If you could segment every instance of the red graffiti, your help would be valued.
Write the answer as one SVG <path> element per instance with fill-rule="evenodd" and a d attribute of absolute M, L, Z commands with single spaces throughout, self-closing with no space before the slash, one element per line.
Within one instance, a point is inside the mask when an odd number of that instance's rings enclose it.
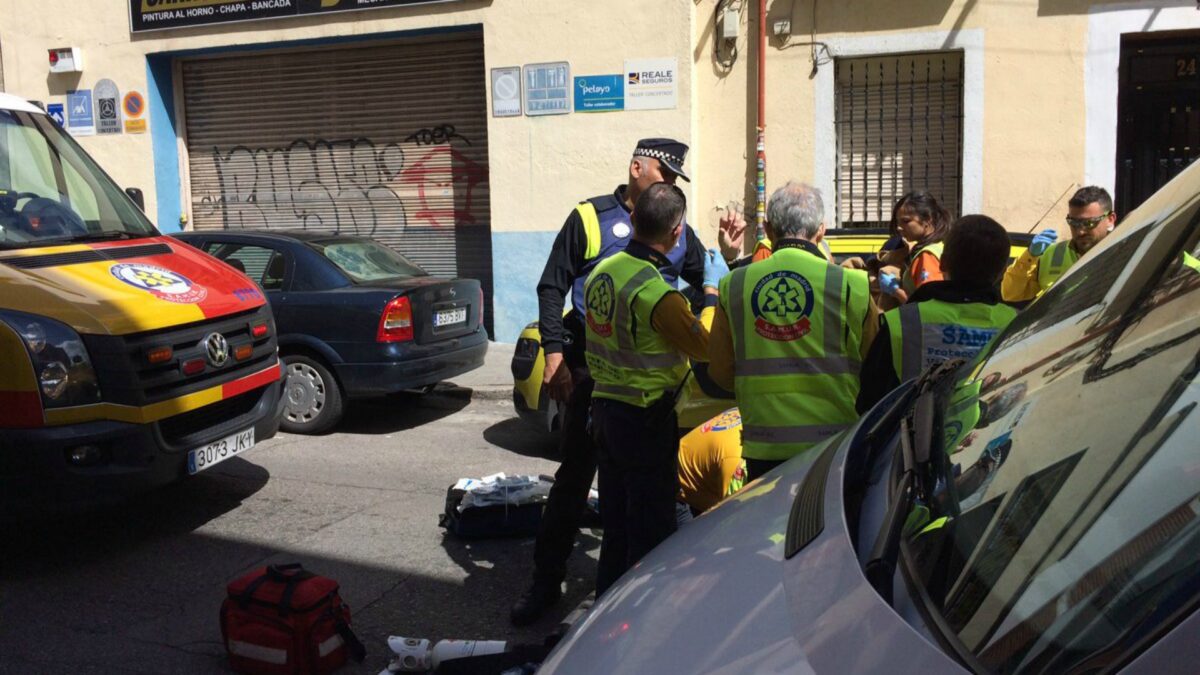
<path fill-rule="evenodd" d="M 474 189 L 488 180 L 488 169 L 448 145 L 443 145 L 430 148 L 402 172 L 402 181 L 417 187 L 417 207 L 409 218 L 435 226 L 453 226 L 457 224 L 476 224 L 472 202 Z"/>

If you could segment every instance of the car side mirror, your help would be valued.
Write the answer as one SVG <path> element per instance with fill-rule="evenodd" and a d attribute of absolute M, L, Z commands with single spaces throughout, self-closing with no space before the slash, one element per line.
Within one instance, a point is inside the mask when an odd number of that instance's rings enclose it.
<path fill-rule="evenodd" d="M 145 211 L 144 195 L 140 188 L 132 187 L 127 187 L 125 192 L 141 210 Z"/>

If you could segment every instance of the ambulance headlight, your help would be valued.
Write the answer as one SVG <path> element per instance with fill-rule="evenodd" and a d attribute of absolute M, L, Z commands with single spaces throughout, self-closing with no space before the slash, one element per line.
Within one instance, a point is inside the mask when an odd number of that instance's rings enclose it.
<path fill-rule="evenodd" d="M 74 406 L 99 402 L 101 397 L 94 369 L 87 351 L 79 334 L 66 324 L 47 318 L 20 312 L 4 311 L 0 313 L 0 320 L 15 332 L 21 339 L 27 351 L 37 380 L 36 384 L 46 408 Z"/>

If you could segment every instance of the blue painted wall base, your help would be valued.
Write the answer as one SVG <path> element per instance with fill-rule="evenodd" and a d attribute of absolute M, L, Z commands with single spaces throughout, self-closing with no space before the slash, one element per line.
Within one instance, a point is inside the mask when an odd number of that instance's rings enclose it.
<path fill-rule="evenodd" d="M 499 342 L 514 342 L 525 325 L 538 319 L 537 284 L 558 231 L 540 231 L 536 232 L 492 232 L 494 294 L 494 339 Z"/>

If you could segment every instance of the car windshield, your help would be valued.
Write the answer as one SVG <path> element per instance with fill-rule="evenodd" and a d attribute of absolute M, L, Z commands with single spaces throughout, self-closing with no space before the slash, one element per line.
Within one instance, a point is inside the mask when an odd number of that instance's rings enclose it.
<path fill-rule="evenodd" d="M 157 231 L 130 199 L 66 133 L 45 115 L 11 110 L 0 110 L 0 249 L 24 248 L 50 245 L 62 242 L 141 238 L 158 235 Z"/>
<path fill-rule="evenodd" d="M 994 673 L 1104 671 L 1121 666 L 1200 604 L 1200 431 L 1200 389 L 1194 379 L 1200 362 L 1200 228 L 1200 204 L 1193 179 L 1190 192 L 1171 204 L 1162 198 L 1146 209 L 1156 220 L 1105 245 L 1017 318 L 987 355 L 964 367 L 964 375 L 944 400 L 941 437 L 951 457 L 950 480 L 941 482 L 927 527 L 909 529 L 904 546 L 908 576 L 942 631 L 967 659 Z"/>
<path fill-rule="evenodd" d="M 312 241 L 308 244 L 333 263 L 357 283 L 389 279 L 416 277 L 429 275 L 423 269 L 392 249 L 371 240 L 355 238 L 332 238 Z"/>

